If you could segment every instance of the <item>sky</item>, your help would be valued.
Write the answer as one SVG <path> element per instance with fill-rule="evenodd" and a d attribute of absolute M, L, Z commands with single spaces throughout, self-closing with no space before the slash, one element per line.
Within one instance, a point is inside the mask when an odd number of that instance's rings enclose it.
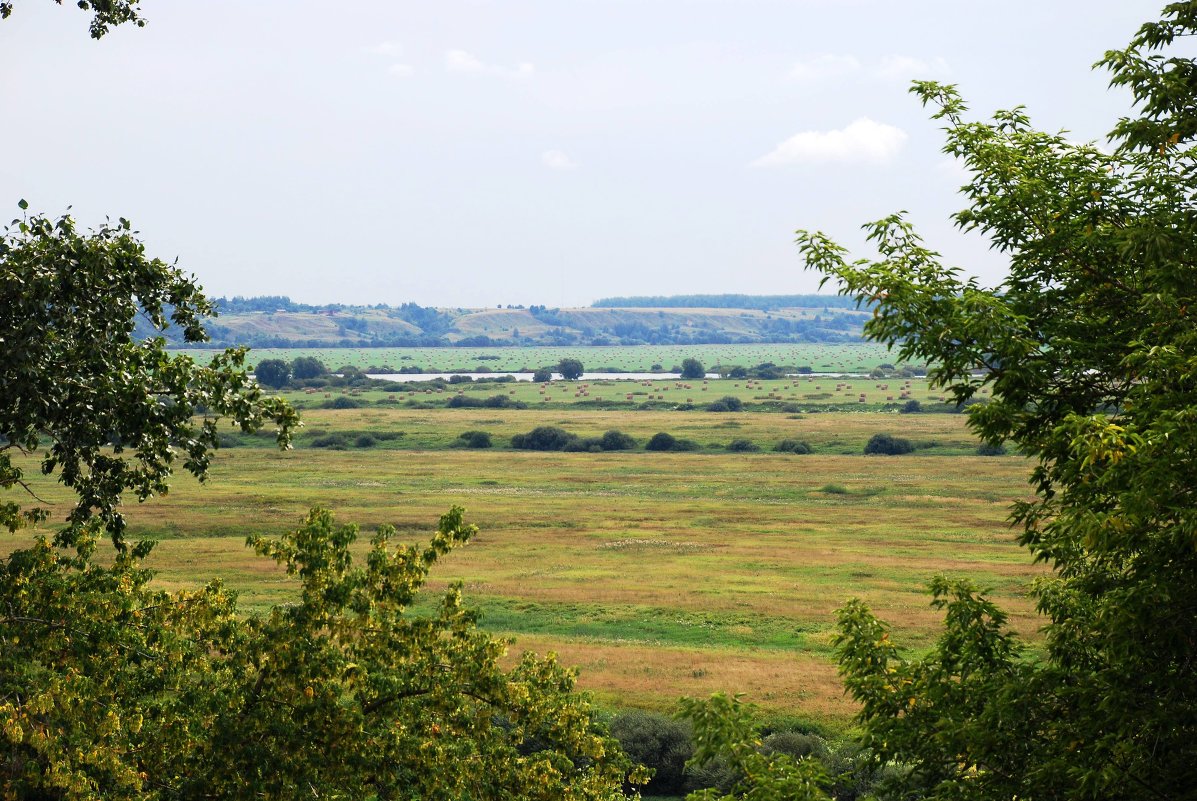
<path fill-rule="evenodd" d="M 793 242 L 795 228 L 821 230 L 866 257 L 860 225 L 903 210 L 944 260 L 992 285 L 1002 279 L 1003 261 L 979 235 L 963 235 L 951 226 L 965 172 L 943 154 L 940 126 L 907 90 L 914 77 L 957 84 L 976 119 L 1022 104 L 1039 128 L 1099 141 L 1131 104 L 1092 64 L 1108 49 L 1122 47 L 1163 5 L 1135 0 L 520 0 L 142 0 L 146 28 L 118 27 L 100 42 L 87 38 L 87 14 L 49 0 L 17 0 L 12 18 L 0 22 L 0 220 L 16 217 L 21 197 L 36 211 L 57 215 L 67 210 L 88 227 L 120 215 L 133 221 L 153 256 L 179 263 L 213 296 L 283 294 L 306 303 L 581 306 L 605 296 L 713 293 L 788 294 L 816 291 L 820 276 L 805 270 Z"/>

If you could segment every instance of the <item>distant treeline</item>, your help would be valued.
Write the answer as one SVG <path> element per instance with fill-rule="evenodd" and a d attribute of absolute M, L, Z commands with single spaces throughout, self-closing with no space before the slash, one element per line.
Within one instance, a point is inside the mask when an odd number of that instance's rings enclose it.
<path fill-rule="evenodd" d="M 616 297 L 599 299 L 592 304 L 592 308 L 728 308 L 766 311 L 785 308 L 856 308 L 856 301 L 850 297 L 809 294 L 799 295 L 767 295 L 715 294 L 703 295 L 644 296 Z"/>

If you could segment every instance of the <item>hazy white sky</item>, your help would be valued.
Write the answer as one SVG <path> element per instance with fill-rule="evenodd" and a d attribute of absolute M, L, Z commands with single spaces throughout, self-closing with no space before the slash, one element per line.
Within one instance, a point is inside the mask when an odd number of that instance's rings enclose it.
<path fill-rule="evenodd" d="M 794 228 L 819 228 L 857 248 L 861 223 L 905 208 L 932 246 L 969 271 L 996 281 L 1002 261 L 949 226 L 963 174 L 940 153 L 941 133 L 906 88 L 915 76 L 957 83 L 977 115 L 1023 103 L 1042 129 L 1069 128 L 1077 139 L 1101 138 L 1129 103 L 1089 66 L 1107 49 L 1120 46 L 1163 5 L 1135 0 L 442 0 L 142 0 L 148 27 L 118 29 L 97 43 L 87 38 L 85 13 L 44 0 L 22 0 L 0 30 L 0 218 L 11 219 L 22 196 L 38 211 L 72 213 L 91 225 L 106 215 L 129 217 L 153 253 L 194 272 L 211 295 L 286 294 L 305 302 L 582 305 L 608 295 L 732 292 L 771 294 L 813 291 L 819 277 L 803 271 L 792 242 Z"/>

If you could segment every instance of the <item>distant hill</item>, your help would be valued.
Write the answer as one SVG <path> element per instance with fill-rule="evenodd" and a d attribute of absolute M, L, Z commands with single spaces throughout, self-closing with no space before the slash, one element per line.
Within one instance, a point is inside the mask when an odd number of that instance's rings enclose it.
<path fill-rule="evenodd" d="M 851 297 L 810 294 L 796 295 L 767 295 L 714 294 L 710 295 L 642 296 L 602 298 L 591 304 L 595 308 L 725 308 L 766 310 L 799 308 L 856 309 L 856 301 Z"/>
<path fill-rule="evenodd" d="M 606 345 L 807 342 L 846 342 L 859 340 L 863 323 L 869 315 L 839 297 L 718 295 L 671 298 L 607 299 L 587 308 L 550 308 L 541 305 L 480 309 L 423 307 L 409 302 L 398 307 L 296 304 L 284 296 L 215 299 L 220 316 L 208 326 L 213 348 L 239 344 L 257 347 L 485 346 L 490 345 Z M 645 306 L 638 301 L 671 301 L 673 305 Z M 691 306 L 693 299 L 710 299 L 713 305 Z M 627 306 L 608 305 L 608 300 L 630 300 Z"/>

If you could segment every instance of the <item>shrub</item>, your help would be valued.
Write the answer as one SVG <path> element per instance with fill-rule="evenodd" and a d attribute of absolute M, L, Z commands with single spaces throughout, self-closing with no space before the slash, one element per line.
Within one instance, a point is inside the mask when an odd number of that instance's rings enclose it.
<path fill-rule="evenodd" d="M 707 411 L 716 412 L 737 412 L 742 410 L 744 404 L 738 397 L 727 395 L 711 403 L 706 407 Z"/>
<path fill-rule="evenodd" d="M 543 367 L 534 371 L 532 378 L 532 381 L 538 383 L 544 383 L 550 381 L 552 377 L 552 370 L 548 367 Z"/>
<path fill-rule="evenodd" d="M 828 494 L 841 495 L 845 495 L 849 494 L 848 488 L 842 485 L 833 483 L 829 483 L 820 488 L 820 491 Z"/>
<path fill-rule="evenodd" d="M 901 407 L 900 412 L 906 414 L 919 413 L 923 410 L 921 404 L 918 400 L 910 399 Z"/>
<path fill-rule="evenodd" d="M 664 432 L 660 432 L 652 437 L 646 444 L 646 450 L 655 451 L 691 451 L 699 449 L 699 445 L 691 440 L 682 439 L 678 439 L 669 434 Z"/>
<path fill-rule="evenodd" d="M 474 380 L 471 376 L 458 374 L 454 374 L 449 376 L 448 382 L 451 384 L 470 383 Z"/>
<path fill-rule="evenodd" d="M 705 377 L 705 369 L 701 362 L 694 358 L 687 358 L 682 361 L 680 376 L 683 379 L 701 379 Z"/>
<path fill-rule="evenodd" d="M 346 449 L 349 443 L 349 438 L 347 434 L 343 432 L 336 432 L 313 438 L 310 443 L 310 447 L 317 448 L 325 448 L 341 450 Z"/>
<path fill-rule="evenodd" d="M 637 444 L 634 438 L 617 430 L 609 430 L 601 437 L 600 442 L 603 450 L 609 451 L 633 449 Z"/>
<path fill-rule="evenodd" d="M 449 408 L 503 408 L 524 409 L 528 406 L 524 402 L 511 399 L 508 395 L 499 394 L 490 396 L 484 399 L 461 395 L 456 395 L 450 398 L 445 405 Z"/>
<path fill-rule="evenodd" d="M 804 454 L 808 454 L 812 453 L 812 449 L 808 442 L 791 439 L 783 439 L 774 446 L 774 451 L 783 453 Z"/>
<path fill-rule="evenodd" d="M 461 433 L 458 438 L 463 447 L 474 449 L 482 449 L 492 447 L 491 435 L 487 431 L 472 430 Z"/>
<path fill-rule="evenodd" d="M 618 714 L 612 719 L 609 727 L 611 735 L 618 740 L 624 752 L 634 762 L 654 770 L 653 778 L 640 789 L 646 795 L 680 796 L 687 790 L 685 764 L 693 753 L 690 728 L 684 723 L 661 714 L 633 710 Z"/>
<path fill-rule="evenodd" d="M 374 446 L 378 440 L 372 435 L 368 433 L 364 433 L 357 436 L 354 441 L 354 447 L 361 448 L 369 448 Z"/>
<path fill-rule="evenodd" d="M 1003 444 L 992 444 L 983 442 L 976 448 L 976 454 L 980 456 L 1001 456 L 1007 454 L 1007 450 Z"/>
<path fill-rule="evenodd" d="M 511 444 L 513 448 L 520 449 L 544 451 L 557 451 L 564 450 L 568 444 L 577 439 L 575 435 L 553 426 L 540 426 L 525 434 L 518 434 L 512 437 Z"/>
<path fill-rule="evenodd" d="M 895 455 L 911 453 L 915 450 L 915 445 L 908 439 L 900 438 L 884 433 L 879 433 L 872 436 L 864 448 L 864 454 L 871 454 Z"/>
<path fill-rule="evenodd" d="M 732 440 L 725 448 L 730 452 L 756 452 L 761 448 L 750 440 L 743 438 L 738 438 Z"/>
<path fill-rule="evenodd" d="M 781 731 L 770 734 L 762 740 L 761 751 L 766 754 L 784 754 L 795 760 L 808 757 L 820 760 L 825 763 L 831 755 L 831 751 L 826 741 L 821 737 L 815 734 L 795 731 Z"/>
<path fill-rule="evenodd" d="M 324 401 L 319 408 L 326 409 L 337 409 L 339 410 L 360 408 L 368 404 L 364 401 L 347 396 L 342 395 L 333 399 Z"/>

